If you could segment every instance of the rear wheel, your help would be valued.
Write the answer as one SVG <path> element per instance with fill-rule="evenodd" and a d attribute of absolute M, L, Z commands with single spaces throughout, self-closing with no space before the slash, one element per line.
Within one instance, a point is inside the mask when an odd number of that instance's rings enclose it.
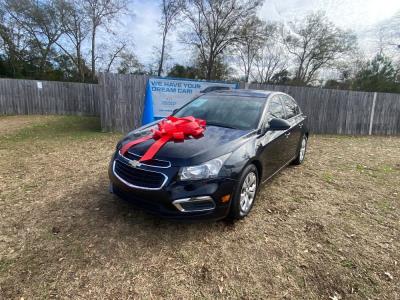
<path fill-rule="evenodd" d="M 297 157 L 296 158 L 293 162 L 294 165 L 301 165 L 304 160 L 307 148 L 307 145 L 308 139 L 306 135 L 303 135 Z"/>
<path fill-rule="evenodd" d="M 228 218 L 233 219 L 239 219 L 243 218 L 248 215 L 254 203 L 257 194 L 258 184 L 258 175 L 257 168 L 251 164 L 245 168 L 242 174 L 233 199 L 231 204 L 230 213 Z"/>

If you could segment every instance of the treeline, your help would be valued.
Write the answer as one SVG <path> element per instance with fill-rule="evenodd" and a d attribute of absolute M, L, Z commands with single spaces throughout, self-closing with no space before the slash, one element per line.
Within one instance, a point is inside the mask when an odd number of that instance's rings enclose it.
<path fill-rule="evenodd" d="M 107 26 L 112 24 L 118 17 L 127 12 L 127 2 L 122 0 L 3 0 L 0 3 L 0 76 L 5 77 L 89 82 L 96 81 L 96 72 L 99 68 L 105 71 L 110 71 L 112 65 L 119 59 L 118 69 L 122 72 L 134 71 L 141 67 L 136 57 L 130 49 L 129 40 L 117 39 L 107 39 L 107 43 L 97 41 L 97 37 L 101 31 L 106 32 L 112 37 L 112 28 Z"/>
<path fill-rule="evenodd" d="M 234 73 L 237 68 L 244 76 L 237 79 L 267 83 L 290 83 L 307 85 L 314 83 L 320 70 L 331 67 L 334 62 L 351 53 L 356 48 L 356 36 L 349 31 L 345 31 L 337 27 L 325 17 L 323 13 L 310 14 L 305 20 L 295 21 L 286 26 L 278 23 L 267 23 L 257 18 L 257 13 L 264 1 L 252 0 L 192 0 L 182 7 L 182 14 L 186 28 L 180 32 L 180 39 L 182 43 L 190 46 L 193 51 L 193 65 L 185 69 L 180 66 L 176 66 L 170 71 L 170 75 L 182 76 L 182 71 L 188 78 L 194 73 L 198 77 L 208 79 L 223 79 Z"/>
<path fill-rule="evenodd" d="M 385 53 L 383 45 L 379 45 L 379 50 L 375 57 L 368 60 L 358 46 L 357 37 L 351 30 L 343 30 L 330 21 L 323 12 L 312 13 L 302 19 L 283 24 L 275 22 L 264 22 L 257 17 L 256 12 L 263 3 L 259 1 L 216 1 L 194 0 L 189 2 L 190 6 L 183 8 L 182 13 L 187 28 L 180 32 L 180 40 L 193 48 L 193 62 L 191 66 L 173 65 L 167 76 L 191 78 L 220 79 L 231 79 L 239 81 L 271 84 L 323 86 L 327 88 L 390 92 L 400 92 L 400 61 L 394 62 Z M 399 34 L 399 43 L 392 45 L 400 53 L 400 30 Z M 238 68 L 243 76 L 236 76 Z"/>
<path fill-rule="evenodd" d="M 359 49 L 356 36 L 353 32 L 339 28 L 321 12 L 312 13 L 303 19 L 283 24 L 260 20 L 256 14 L 263 4 L 262 0 L 159 0 L 161 16 L 159 23 L 160 34 L 159 47 L 155 48 L 153 62 L 146 67 L 138 61 L 132 46 L 132 37 L 122 37 L 112 32 L 121 16 L 130 14 L 127 0 L 0 0 L 0 76 L 6 77 L 80 81 L 96 81 L 96 71 L 127 73 L 143 73 L 152 75 L 219 80 L 233 80 L 273 84 L 315 85 L 333 88 L 374 91 L 400 92 L 399 79 L 399 66 L 381 49 L 372 60 L 367 60 Z M 173 60 L 169 42 L 172 33 L 178 36 L 179 43 L 185 47 L 191 58 L 189 65 L 171 64 Z M 99 41 L 99 34 L 104 38 Z"/>

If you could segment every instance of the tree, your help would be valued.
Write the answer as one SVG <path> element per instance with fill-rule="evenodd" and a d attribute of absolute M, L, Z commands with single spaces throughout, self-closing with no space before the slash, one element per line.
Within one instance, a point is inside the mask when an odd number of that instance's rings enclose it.
<path fill-rule="evenodd" d="M 187 78 L 194 79 L 198 78 L 198 71 L 195 67 L 189 66 L 184 66 L 179 64 L 175 64 L 170 70 L 167 76 L 171 77 L 182 78 Z"/>
<path fill-rule="evenodd" d="M 101 56 L 101 66 L 105 71 L 116 70 L 115 66 L 128 57 L 128 40 L 115 39 L 116 35 L 107 27 L 115 17 L 119 8 L 126 2 L 122 0 L 83 0 L 0 0 L 0 76 L 4 76 L 16 78 L 26 78 L 56 80 L 70 80 L 83 82 L 89 79 L 93 79 L 93 69 L 88 68 L 85 59 L 89 36 L 93 33 L 96 38 L 96 32 L 101 26 L 105 26 L 106 32 L 99 31 L 103 34 L 107 34 L 107 40 L 98 52 L 94 47 L 91 52 L 94 61 Z M 89 10 L 88 2 L 92 4 L 93 10 Z M 89 13 L 95 11 L 94 15 Z"/>
<path fill-rule="evenodd" d="M 79 81 L 84 82 L 87 70 L 83 56 L 82 50 L 83 44 L 87 37 L 90 31 L 89 21 L 86 15 L 81 1 L 73 0 L 69 0 L 66 4 L 66 14 L 62 24 L 64 35 L 67 41 L 57 41 L 56 43 L 60 48 L 69 58 L 75 66 L 77 70 Z M 68 48 L 72 47 L 72 49 Z"/>
<path fill-rule="evenodd" d="M 96 37 L 99 27 L 106 24 L 116 17 L 122 10 L 127 8 L 127 4 L 126 0 L 83 0 L 83 5 L 88 16 L 90 21 L 91 29 L 91 58 L 92 80 L 94 81 L 96 77 Z"/>
<path fill-rule="evenodd" d="M 398 80 L 399 70 L 396 70 L 391 60 L 382 53 L 379 53 L 362 68 L 356 76 L 353 85 L 355 90 L 359 90 L 373 92 L 400 92 L 400 83 Z"/>
<path fill-rule="evenodd" d="M 271 83 L 272 79 L 275 74 L 279 73 L 287 68 L 287 57 L 284 52 L 281 51 L 282 49 L 271 43 L 266 43 L 258 52 L 255 58 L 254 66 L 254 71 L 252 72 L 252 76 L 255 81 L 262 83 Z"/>
<path fill-rule="evenodd" d="M 266 37 L 264 27 L 265 29 L 265 23 L 255 16 L 251 16 L 243 25 L 239 32 L 239 38 L 237 43 L 235 49 L 234 53 L 239 57 L 239 62 L 241 67 L 244 72 L 245 76 L 245 82 L 247 83 L 249 80 L 254 61 L 260 49 L 265 41 Z"/>
<path fill-rule="evenodd" d="M 351 32 L 345 31 L 337 27 L 325 17 L 324 13 L 312 13 L 300 22 L 291 22 L 288 30 L 282 30 L 283 38 L 283 42 L 288 52 L 293 56 L 295 67 L 293 81 L 298 84 L 310 84 L 314 81 L 318 71 L 324 67 L 331 67 L 335 61 L 355 48 L 356 38 Z"/>
<path fill-rule="evenodd" d="M 376 39 L 377 52 L 383 53 L 394 61 L 400 62 L 400 10 L 391 17 L 381 22 L 374 28 L 371 30 L 375 31 Z"/>
<path fill-rule="evenodd" d="M 205 67 L 206 71 L 205 79 L 215 79 L 214 71 L 216 70 L 215 65 L 223 54 L 228 48 L 233 46 L 239 39 L 239 33 L 244 24 L 255 15 L 256 8 L 260 6 L 262 1 L 258 0 L 190 0 L 184 12 L 189 25 L 190 29 L 183 34 L 182 41 L 188 45 L 192 46 L 199 55 L 201 61 L 201 65 Z"/>
<path fill-rule="evenodd" d="M 158 67 L 158 76 L 162 76 L 161 75 L 163 71 L 163 67 L 165 55 L 167 36 L 169 32 L 175 25 L 179 21 L 179 17 L 183 10 L 186 2 L 186 0 L 162 0 L 161 6 L 162 18 L 159 25 L 161 29 L 162 33 L 162 42 L 160 51 L 160 55 Z"/>
<path fill-rule="evenodd" d="M 213 75 L 212 79 L 215 80 L 224 80 L 228 79 L 233 72 L 233 71 L 229 66 L 227 62 L 225 61 L 223 56 L 216 57 L 213 63 L 212 68 L 213 69 L 209 70 L 209 65 L 206 63 L 204 61 L 200 55 L 198 55 L 194 60 L 193 66 L 197 70 L 198 78 L 203 79 L 209 79 L 208 76 L 210 70 Z"/>
<path fill-rule="evenodd" d="M 24 50 L 26 45 L 24 36 L 22 32 L 21 26 L 5 12 L 4 7 L 5 6 L 1 6 L 0 11 L 0 38 L 1 54 L 0 58 L 1 64 L 1 75 L 5 76 L 14 77 L 20 77 L 22 72 L 26 65 L 24 64 L 25 58 L 27 54 Z"/>
<path fill-rule="evenodd" d="M 66 2 L 62 0 L 46 1 L 24 0 L 5 0 L 3 7 L 8 16 L 18 25 L 23 35 L 25 35 L 26 48 L 30 50 L 31 58 L 32 61 L 37 61 L 37 64 L 39 76 L 42 76 L 46 72 L 45 68 L 49 65 L 49 56 L 54 50 L 53 48 L 61 36 L 64 32 L 62 26 L 66 11 Z"/>
<path fill-rule="evenodd" d="M 98 46 L 99 49 L 97 53 L 97 57 L 99 61 L 97 68 L 100 72 L 111 73 L 130 74 L 134 74 L 143 73 L 144 66 L 140 63 L 137 57 L 134 52 L 134 45 L 127 40 L 122 40 L 116 34 L 111 36 L 106 36 L 109 38 L 107 42 L 101 43 Z"/>
<path fill-rule="evenodd" d="M 123 51 L 120 56 L 120 61 L 118 69 L 118 73 L 123 74 L 141 74 L 145 73 L 144 71 L 144 67 L 139 61 L 135 54 L 131 52 L 127 51 Z"/>
<path fill-rule="evenodd" d="M 290 83 L 291 80 L 290 77 L 291 74 L 290 73 L 287 69 L 282 69 L 282 70 L 274 74 L 270 80 L 270 83 L 275 84 L 286 84 Z"/>
<path fill-rule="evenodd" d="M 288 58 L 284 50 L 279 39 L 278 30 L 278 24 L 270 23 L 265 26 L 264 31 L 264 36 L 263 42 L 258 48 L 255 55 L 254 60 L 254 69 L 251 73 L 253 79 L 257 82 L 266 84 L 267 83 L 272 83 L 274 75 L 283 71 L 287 69 L 287 62 Z"/>

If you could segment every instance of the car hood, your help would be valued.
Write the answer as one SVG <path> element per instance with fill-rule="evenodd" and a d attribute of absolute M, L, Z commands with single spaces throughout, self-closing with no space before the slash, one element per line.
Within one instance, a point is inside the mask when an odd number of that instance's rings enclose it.
<path fill-rule="evenodd" d="M 234 129 L 216 126 L 207 125 L 205 130 L 203 136 L 197 139 L 193 138 L 186 139 L 182 142 L 176 142 L 170 141 L 163 146 L 157 153 L 154 158 L 157 159 L 166 160 L 170 161 L 172 165 L 179 166 L 193 165 L 201 163 L 225 154 L 231 152 L 244 143 L 255 130 L 246 130 Z M 131 148 L 129 152 L 142 156 L 155 141 L 152 139 L 136 145 Z M 155 127 L 152 126 L 135 132 L 125 141 L 135 140 L 140 136 L 151 134 L 150 129 Z"/>

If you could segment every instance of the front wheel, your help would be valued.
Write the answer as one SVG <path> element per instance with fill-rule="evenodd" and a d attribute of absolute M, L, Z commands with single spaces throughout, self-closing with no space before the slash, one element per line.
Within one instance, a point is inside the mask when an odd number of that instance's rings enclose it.
<path fill-rule="evenodd" d="M 304 134 L 302 138 L 300 147 L 298 153 L 298 154 L 296 158 L 293 162 L 294 165 L 299 165 L 303 163 L 305 156 L 307 148 L 307 144 L 308 140 L 307 136 Z"/>
<path fill-rule="evenodd" d="M 230 213 L 228 217 L 230 219 L 241 219 L 248 215 L 254 203 L 257 194 L 258 184 L 258 175 L 257 168 L 251 164 L 245 168 L 242 174 L 233 199 L 231 204 Z"/>

